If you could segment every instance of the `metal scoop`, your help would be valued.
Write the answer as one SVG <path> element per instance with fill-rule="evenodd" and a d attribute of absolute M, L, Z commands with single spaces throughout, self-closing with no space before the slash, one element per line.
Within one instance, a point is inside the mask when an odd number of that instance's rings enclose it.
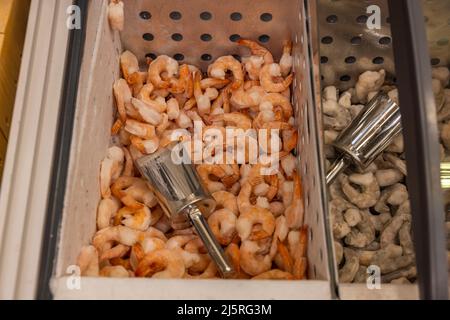
<path fill-rule="evenodd" d="M 233 268 L 228 260 L 219 244 L 212 233 L 205 219 L 215 210 L 216 203 L 204 189 L 200 182 L 197 172 L 192 164 L 188 164 L 178 161 L 180 154 L 175 154 L 184 150 L 176 147 L 180 145 L 175 144 L 168 148 L 163 148 L 156 153 L 139 159 L 135 162 L 143 177 L 147 179 L 157 198 L 160 205 L 166 214 L 171 220 L 173 229 L 185 229 L 193 225 L 205 245 L 211 258 L 215 262 L 222 277 L 226 278 L 232 276 L 234 272 Z"/>
<path fill-rule="evenodd" d="M 384 93 L 379 93 L 366 105 L 348 127 L 344 129 L 333 144 L 334 147 L 340 155 L 330 168 L 326 176 L 326 182 L 329 186 L 341 172 L 351 165 L 361 170 L 365 169 L 390 145 L 393 140 L 401 131 L 401 118 L 399 106 Z"/>

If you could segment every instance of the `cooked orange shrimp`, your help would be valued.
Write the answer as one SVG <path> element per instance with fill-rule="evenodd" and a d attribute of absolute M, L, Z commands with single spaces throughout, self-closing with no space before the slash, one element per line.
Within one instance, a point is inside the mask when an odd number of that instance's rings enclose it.
<path fill-rule="evenodd" d="M 157 203 L 156 198 L 153 193 L 148 187 L 145 181 L 139 178 L 132 177 L 122 176 L 112 185 L 111 190 L 113 195 L 117 198 L 126 203 L 126 205 L 134 208 L 138 208 L 142 207 L 138 204 L 143 204 L 150 208 L 154 207 Z M 135 200 L 134 202 L 131 200 Z"/>
<path fill-rule="evenodd" d="M 242 241 L 250 239 L 251 240 L 257 240 L 272 236 L 275 229 L 275 219 L 269 210 L 263 208 L 257 207 L 250 207 L 241 213 L 236 223 L 236 229 Z M 256 225 L 261 225 L 261 230 L 253 231 L 253 227 Z"/>
<path fill-rule="evenodd" d="M 104 251 L 101 255 L 100 257 L 100 261 L 111 260 L 109 259 L 117 258 L 121 258 L 126 254 L 127 254 L 130 249 L 130 247 L 120 244 L 112 248 Z"/>
<path fill-rule="evenodd" d="M 124 154 L 125 160 L 124 168 L 122 174 L 122 176 L 130 176 L 130 177 L 134 176 L 134 165 L 133 160 L 131 156 L 130 151 L 125 147 L 122 148 Z"/>
<path fill-rule="evenodd" d="M 77 265 L 79 266 L 82 276 L 91 277 L 97 277 L 99 274 L 99 262 L 97 249 L 93 246 L 86 246 L 81 248 L 80 253 L 77 260 Z"/>
<path fill-rule="evenodd" d="M 122 266 L 104 266 L 100 271 L 100 276 L 104 277 L 117 278 L 123 278 L 130 277 L 130 274 L 127 269 L 126 269 Z"/>
<path fill-rule="evenodd" d="M 251 129 L 252 127 L 252 122 L 251 118 L 250 118 L 244 114 L 236 112 L 232 112 L 232 113 L 221 114 L 217 115 L 211 117 L 211 121 L 223 121 L 228 125 L 246 130 Z"/>
<path fill-rule="evenodd" d="M 291 84 L 293 80 L 293 74 L 291 74 L 287 77 L 281 82 L 275 82 L 273 78 L 281 76 L 281 69 L 278 64 L 272 63 L 274 64 L 267 64 L 261 68 L 260 76 L 261 86 L 268 92 L 275 93 L 279 93 L 285 91 Z"/>
<path fill-rule="evenodd" d="M 297 163 L 297 159 L 292 154 L 288 154 L 287 156 L 282 159 L 281 160 L 281 166 L 283 170 L 283 171 L 287 178 L 292 178 L 294 173 L 296 169 Z"/>
<path fill-rule="evenodd" d="M 156 211 L 160 211 L 163 213 L 161 218 L 153 227 L 159 230 L 164 233 L 166 233 L 172 228 L 171 226 L 171 222 L 167 215 L 164 214 L 160 206 L 156 207 L 157 208 L 152 209 L 152 212 Z"/>
<path fill-rule="evenodd" d="M 284 214 L 285 210 L 285 206 L 284 206 L 283 202 L 278 201 L 274 201 L 269 203 L 269 209 L 275 217 L 279 217 L 280 215 Z"/>
<path fill-rule="evenodd" d="M 180 110 L 179 116 L 176 120 L 176 124 L 182 129 L 192 128 L 193 126 L 192 120 L 188 117 L 184 110 Z"/>
<path fill-rule="evenodd" d="M 289 232 L 289 228 L 286 219 L 283 215 L 280 215 L 276 220 L 275 225 L 275 230 L 274 232 L 273 239 L 270 251 L 270 254 L 273 258 L 279 250 L 278 245 L 279 242 L 283 242 L 285 241 L 287 237 Z"/>
<path fill-rule="evenodd" d="M 281 135 L 282 135 L 283 145 L 283 151 L 290 153 L 290 152 L 296 148 L 297 148 L 298 138 L 298 132 L 295 128 L 291 128 L 293 129 L 282 130 Z"/>
<path fill-rule="evenodd" d="M 289 99 L 278 93 L 269 93 L 262 98 L 261 103 L 271 103 L 273 107 L 275 107 L 280 106 L 283 111 L 283 115 L 285 120 L 289 119 L 293 114 L 293 109 Z"/>
<path fill-rule="evenodd" d="M 295 278 L 300 280 L 306 278 L 307 262 L 306 253 L 307 249 L 308 235 L 308 230 L 307 226 L 303 226 L 300 230 L 299 235 L 299 241 L 297 246 L 293 255 L 294 259 L 293 274 Z"/>
<path fill-rule="evenodd" d="M 212 279 L 216 277 L 217 275 L 217 268 L 214 262 L 210 262 L 208 266 L 204 272 L 199 275 L 195 276 L 192 276 L 188 274 L 185 275 L 186 278 L 191 279 Z"/>
<path fill-rule="evenodd" d="M 268 249 L 265 240 L 262 244 L 260 241 L 252 241 L 246 240 L 241 244 L 240 251 L 240 265 L 243 271 L 248 274 L 252 276 L 256 276 L 260 274 L 270 270 L 272 265 L 272 260 L 269 254 L 267 254 Z"/>
<path fill-rule="evenodd" d="M 152 99 L 152 95 L 154 88 L 152 84 L 145 84 L 137 96 L 137 99 L 143 102 L 151 108 L 156 111 L 160 113 L 161 113 L 165 112 L 167 108 L 167 104 L 166 104 L 164 99 L 159 99 L 158 97 L 154 99 Z"/>
<path fill-rule="evenodd" d="M 227 255 L 231 262 L 233 266 L 236 273 L 239 274 L 240 272 L 240 250 L 238 245 L 234 243 L 232 243 L 228 245 L 224 252 Z"/>
<path fill-rule="evenodd" d="M 178 62 L 172 58 L 165 55 L 161 55 L 156 58 L 150 65 L 148 71 L 148 76 L 147 83 L 151 83 L 158 89 L 169 89 L 170 85 L 169 81 L 163 80 L 161 77 L 162 72 L 167 74 L 167 78 L 171 78 L 178 73 Z"/>
<path fill-rule="evenodd" d="M 221 89 L 228 85 L 231 81 L 228 79 L 207 78 L 206 78 L 200 81 L 200 86 L 202 90 L 206 90 L 208 88 L 212 88 Z"/>
<path fill-rule="evenodd" d="M 143 79 L 139 70 L 139 65 L 137 57 L 134 54 L 127 50 L 122 53 L 120 57 L 120 63 L 122 72 L 124 77 L 128 84 L 133 87 L 133 95 L 137 95 L 142 88 L 143 87 L 143 83 L 145 79 Z"/>
<path fill-rule="evenodd" d="M 252 55 L 258 56 L 263 58 L 264 60 L 264 64 L 270 64 L 274 62 L 273 56 L 272 55 L 269 50 L 264 47 L 260 45 L 256 42 L 251 40 L 244 39 L 240 39 L 237 43 L 240 45 L 247 47 L 251 50 Z"/>
<path fill-rule="evenodd" d="M 162 120 L 160 124 L 156 127 L 156 132 L 158 136 L 160 136 L 169 128 L 173 126 L 173 124 L 169 119 L 168 114 L 164 113 L 162 115 Z"/>
<path fill-rule="evenodd" d="M 297 173 L 294 175 L 293 198 L 291 205 L 287 208 L 285 214 L 288 224 L 290 228 L 298 228 L 302 226 L 303 222 L 304 214 L 304 210 L 302 190 L 301 179 Z"/>
<path fill-rule="evenodd" d="M 119 177 L 123 171 L 124 159 L 124 154 L 122 149 L 116 146 L 109 148 L 106 158 L 102 161 L 100 171 L 100 184 L 102 197 L 106 198 L 110 196 L 110 188 L 111 184 L 115 182 Z"/>
<path fill-rule="evenodd" d="M 167 114 L 169 118 L 169 120 L 174 120 L 178 118 L 180 111 L 180 109 L 178 101 L 174 98 L 171 98 L 167 103 Z"/>
<path fill-rule="evenodd" d="M 203 183 L 209 192 L 213 193 L 218 191 L 222 191 L 226 189 L 223 183 L 218 181 L 211 180 L 210 176 L 214 176 L 220 179 L 226 176 L 226 174 L 220 166 L 207 164 L 202 164 L 197 167 L 197 171 Z"/>
<path fill-rule="evenodd" d="M 203 93 L 200 82 L 201 80 L 201 74 L 197 73 L 194 73 L 194 96 L 196 100 L 197 104 L 197 107 L 200 114 L 209 114 L 211 110 L 211 101 L 209 97 L 205 94 Z"/>
<path fill-rule="evenodd" d="M 283 77 L 284 77 L 288 76 L 292 69 L 293 63 L 293 58 L 291 54 L 292 50 L 292 42 L 290 41 L 286 41 L 283 48 L 283 54 L 280 60 L 279 64 L 281 69 L 281 73 Z"/>
<path fill-rule="evenodd" d="M 130 228 L 138 230 L 143 231 L 147 230 L 149 226 L 151 226 L 157 223 L 163 214 L 160 211 L 152 212 L 148 207 L 144 206 L 138 209 L 133 209 L 128 207 L 124 207 L 118 211 L 116 216 L 114 220 L 116 225 L 121 224 Z"/>
<path fill-rule="evenodd" d="M 287 272 L 277 269 L 273 269 L 256 276 L 251 279 L 254 280 L 292 280 L 295 278 L 294 277 L 291 273 Z"/>
<path fill-rule="evenodd" d="M 236 215 L 231 211 L 227 209 L 219 209 L 212 214 L 208 219 L 208 223 L 213 233 L 220 244 L 225 246 L 231 243 L 236 234 Z"/>
<path fill-rule="evenodd" d="M 130 119 L 128 119 L 125 124 L 125 130 L 131 134 L 147 140 L 152 139 L 156 136 L 156 130 L 155 126 L 154 126 L 134 120 Z"/>
<path fill-rule="evenodd" d="M 111 222 L 111 218 L 115 215 L 120 208 L 120 203 L 117 199 L 113 198 L 105 198 L 100 201 L 97 212 L 97 226 L 98 230 L 100 230 L 109 227 Z"/>
<path fill-rule="evenodd" d="M 248 75 L 251 80 L 259 80 L 259 76 L 261 68 L 264 63 L 264 58 L 259 56 L 251 56 L 249 57 L 245 57 L 242 59 L 246 71 L 247 71 Z"/>
<path fill-rule="evenodd" d="M 184 64 L 179 68 L 179 79 L 175 79 L 175 78 L 170 79 L 170 87 L 169 91 L 173 94 L 177 94 L 182 93 L 186 92 L 186 97 L 190 93 L 185 91 L 190 91 L 190 86 L 192 85 L 188 82 L 192 82 L 191 74 L 188 65 Z"/>
<path fill-rule="evenodd" d="M 115 241 L 121 244 L 128 246 L 132 246 L 138 242 L 143 240 L 148 237 L 155 237 L 165 241 L 167 240 L 164 234 L 155 228 L 149 227 L 145 232 L 119 225 L 120 226 L 109 227 L 99 231 L 96 233 L 92 241 L 92 243 L 97 250 L 101 250 L 107 242 Z"/>
<path fill-rule="evenodd" d="M 214 78 L 225 79 L 226 73 L 229 69 L 232 73 L 234 78 L 232 84 L 232 89 L 236 90 L 242 86 L 244 82 L 244 74 L 240 62 L 232 56 L 222 56 L 213 63 L 208 67 L 208 72 L 209 76 Z"/>
<path fill-rule="evenodd" d="M 127 108 L 131 103 L 132 93 L 129 86 L 128 85 L 127 81 L 124 79 L 118 79 L 114 84 L 113 89 L 116 101 L 116 103 L 119 115 L 122 122 L 123 123 L 126 121 L 127 117 Z"/>
<path fill-rule="evenodd" d="M 158 149 L 160 144 L 160 139 L 156 136 L 151 139 L 148 139 L 144 140 L 139 137 L 133 136 L 130 139 L 133 146 L 137 148 L 141 153 L 146 154 L 151 154 L 155 153 Z"/>
<path fill-rule="evenodd" d="M 185 265 L 182 257 L 179 252 L 165 249 L 154 251 L 146 255 L 140 262 L 135 272 L 136 276 L 141 277 L 147 277 L 164 279 L 165 278 L 182 278 L 185 273 Z"/>
<path fill-rule="evenodd" d="M 223 208 L 227 209 L 234 213 L 237 217 L 239 213 L 236 196 L 229 192 L 225 191 L 217 191 L 212 194 L 212 195 L 215 200 L 217 204 L 217 209 Z"/>
<path fill-rule="evenodd" d="M 244 90 L 244 87 L 234 91 L 231 97 L 230 101 L 232 105 L 238 108 L 243 109 L 254 107 L 258 106 L 260 103 L 262 98 L 266 93 L 264 89 L 260 86 L 254 86 L 247 90 Z"/>
<path fill-rule="evenodd" d="M 145 122 L 155 126 L 161 123 L 162 119 L 162 117 L 161 113 L 156 110 L 149 105 L 138 99 L 134 98 L 131 99 L 132 104 Z"/>
<path fill-rule="evenodd" d="M 124 28 L 124 4 L 122 1 L 116 0 L 111 0 L 108 6 L 108 17 L 109 23 L 112 29 L 118 31 L 122 31 Z"/>

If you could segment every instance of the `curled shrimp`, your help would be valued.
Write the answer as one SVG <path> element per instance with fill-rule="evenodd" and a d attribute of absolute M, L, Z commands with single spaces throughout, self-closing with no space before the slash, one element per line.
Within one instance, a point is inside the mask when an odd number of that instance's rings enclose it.
<path fill-rule="evenodd" d="M 301 179 L 298 174 L 294 174 L 293 196 L 292 203 L 287 208 L 285 214 L 288 224 L 290 228 L 298 228 L 302 226 L 304 217 L 304 210 L 302 190 Z"/>
<path fill-rule="evenodd" d="M 228 113 L 216 115 L 211 117 L 211 121 L 223 121 L 228 125 L 246 130 L 251 129 L 252 127 L 252 120 L 247 115 L 237 112 L 231 112 L 233 113 Z"/>
<path fill-rule="evenodd" d="M 135 136 L 131 136 L 130 140 L 132 145 L 142 153 L 145 154 L 151 154 L 155 153 L 158 149 L 160 145 L 160 141 L 158 137 L 156 136 L 150 139 L 148 139 L 144 140 L 139 137 Z"/>
<path fill-rule="evenodd" d="M 230 103 L 238 108 L 243 109 L 259 106 L 263 97 L 266 93 L 264 89 L 260 86 L 254 86 L 246 90 L 242 87 L 237 90 L 233 91 L 230 101 Z"/>
<path fill-rule="evenodd" d="M 226 189 L 222 182 L 212 180 L 209 176 L 214 176 L 220 179 L 225 177 L 226 175 L 225 171 L 219 166 L 207 164 L 197 166 L 197 171 L 201 180 L 209 192 L 213 193 L 218 191 L 222 191 Z"/>
<path fill-rule="evenodd" d="M 293 110 L 292 106 L 290 102 L 286 97 L 281 94 L 277 93 L 269 93 L 262 98 L 261 103 L 271 103 L 273 107 L 281 107 L 281 108 L 283 112 L 284 119 L 289 119 L 293 114 Z"/>
<path fill-rule="evenodd" d="M 100 201 L 97 212 L 97 227 L 100 231 L 101 230 L 110 226 L 111 219 L 117 212 L 120 208 L 120 203 L 117 199 L 113 198 L 105 198 Z"/>
<path fill-rule="evenodd" d="M 125 278 L 130 277 L 130 274 L 127 269 L 122 266 L 104 266 L 100 271 L 100 276 L 104 277 L 117 278 Z"/>
<path fill-rule="evenodd" d="M 228 79 L 207 78 L 206 78 L 200 81 L 200 86 L 202 90 L 207 90 L 205 89 L 212 88 L 221 89 L 228 85 L 231 81 Z"/>
<path fill-rule="evenodd" d="M 121 258 L 129 252 L 130 248 L 130 247 L 120 244 L 112 248 L 104 251 L 101 255 L 100 257 L 100 261 L 103 261 L 112 259 L 117 258 Z"/>
<path fill-rule="evenodd" d="M 171 238 L 167 241 L 166 245 L 166 249 L 173 250 L 177 250 L 182 257 L 186 268 L 188 269 L 197 264 L 201 261 L 201 257 L 198 253 L 185 250 L 185 246 L 191 241 L 197 237 L 191 233 L 187 235 L 178 235 Z"/>
<path fill-rule="evenodd" d="M 259 56 L 250 56 L 242 59 L 243 61 L 244 67 L 247 72 L 248 75 L 251 80 L 259 80 L 259 76 L 261 68 L 264 63 L 264 58 Z"/>
<path fill-rule="evenodd" d="M 250 239 L 251 240 L 257 240 L 266 238 L 271 236 L 275 229 L 275 219 L 270 211 L 266 209 L 258 207 L 252 207 L 240 213 L 240 215 L 236 223 L 236 229 L 242 241 Z M 259 227 L 257 231 L 253 230 L 256 225 Z"/>
<path fill-rule="evenodd" d="M 274 269 L 260 274 L 252 278 L 252 280 L 292 280 L 295 278 L 294 277 L 291 273 L 287 272 L 278 269 Z"/>
<path fill-rule="evenodd" d="M 283 53 L 279 64 L 281 69 L 281 73 L 283 77 L 284 77 L 288 76 L 292 69 L 293 63 L 293 58 L 291 54 L 292 50 L 292 42 L 290 41 L 286 41 L 283 47 Z"/>
<path fill-rule="evenodd" d="M 269 254 L 268 255 L 267 241 L 252 241 L 246 240 L 241 244 L 240 251 L 240 265 L 243 271 L 249 275 L 256 276 L 262 273 L 266 272 L 270 270 L 272 266 L 272 260 Z"/>
<path fill-rule="evenodd" d="M 169 278 L 182 278 L 185 273 L 185 265 L 182 257 L 179 252 L 165 249 L 154 251 L 146 255 L 140 262 L 135 272 L 136 276 L 141 277 L 147 277 L 164 279 Z"/>
<path fill-rule="evenodd" d="M 122 122 L 123 123 L 126 121 L 127 117 L 127 106 L 131 105 L 132 92 L 131 91 L 126 80 L 124 79 L 118 79 L 114 84 L 113 89 L 116 101 L 116 103 L 119 115 Z"/>
<path fill-rule="evenodd" d="M 120 57 L 120 63 L 122 72 L 125 79 L 129 85 L 132 85 L 134 95 L 138 94 L 143 85 L 144 79 L 140 76 L 139 65 L 137 57 L 131 52 L 127 50 L 122 53 Z"/>
<path fill-rule="evenodd" d="M 225 191 L 217 191 L 212 194 L 212 195 L 215 200 L 217 204 L 217 209 L 223 208 L 227 209 L 234 213 L 235 217 L 239 215 L 239 213 L 236 196 L 229 192 Z"/>
<path fill-rule="evenodd" d="M 278 64 L 272 63 L 274 64 L 267 64 L 261 68 L 260 77 L 261 85 L 267 92 L 272 93 L 279 93 L 285 91 L 291 84 L 293 80 L 293 74 L 291 74 L 284 79 L 280 82 L 275 82 L 275 78 L 281 76 L 281 69 Z"/>
<path fill-rule="evenodd" d="M 178 73 L 178 62 L 172 58 L 165 55 L 161 55 L 156 58 L 150 65 L 148 71 L 148 76 L 147 83 L 151 83 L 158 89 L 168 89 L 170 86 L 170 82 L 162 79 L 162 73 L 167 73 L 167 78 L 171 78 Z"/>
<path fill-rule="evenodd" d="M 84 246 L 80 251 L 77 261 L 77 265 L 79 266 L 82 276 L 93 277 L 97 277 L 99 274 L 99 264 L 98 253 L 97 249 L 93 246 Z"/>
<path fill-rule="evenodd" d="M 111 195 L 110 187 L 113 182 L 118 179 L 123 169 L 124 158 L 124 154 L 122 149 L 117 147 L 110 147 L 108 151 L 106 158 L 102 161 L 100 171 L 100 188 L 101 194 L 103 198 L 107 198 Z"/>
<path fill-rule="evenodd" d="M 256 42 L 251 40 L 244 39 L 240 39 L 237 43 L 242 46 L 244 46 L 250 49 L 252 54 L 252 55 L 262 57 L 264 61 L 264 64 L 272 64 L 274 61 L 273 57 L 269 50 L 264 47 L 260 45 Z"/>
<path fill-rule="evenodd" d="M 147 105 L 147 106 L 160 113 L 164 113 L 167 109 L 167 104 L 166 104 L 164 99 L 160 99 L 158 98 L 154 99 L 153 100 L 152 95 L 154 91 L 154 86 L 151 83 L 144 85 L 137 96 L 137 99 L 141 101 Z"/>
<path fill-rule="evenodd" d="M 232 72 L 234 78 L 231 86 L 234 91 L 239 88 L 243 85 L 244 81 L 244 74 L 240 62 L 232 56 L 221 56 L 213 63 L 208 67 L 208 73 L 210 77 L 221 79 L 225 79 L 226 73 L 228 70 Z"/>
<path fill-rule="evenodd" d="M 220 244 L 225 246 L 231 243 L 236 234 L 236 215 L 231 211 L 227 209 L 219 209 L 212 214 L 208 219 L 208 223 L 213 233 Z"/>
<path fill-rule="evenodd" d="M 366 209 L 374 206 L 377 202 L 380 196 L 380 189 L 377 181 L 373 173 L 369 172 L 364 174 L 353 174 L 349 176 L 341 175 L 340 180 L 343 191 L 349 200 L 351 202 L 361 209 Z M 361 188 L 362 192 L 358 190 L 351 185 L 351 183 L 357 184 Z"/>
<path fill-rule="evenodd" d="M 169 91 L 173 94 L 177 94 L 184 93 L 184 96 L 190 98 L 192 95 L 193 86 L 191 73 L 189 69 L 189 65 L 183 64 L 179 69 L 179 79 L 170 79 L 170 87 Z"/>
<path fill-rule="evenodd" d="M 142 207 L 142 203 L 143 204 L 150 208 L 154 207 L 157 203 L 156 198 L 153 193 L 148 187 L 144 180 L 138 178 L 132 177 L 122 176 L 113 184 L 111 188 L 112 194 L 126 204 L 127 206 L 138 209 Z"/>
<path fill-rule="evenodd" d="M 148 207 L 144 206 L 138 209 L 133 209 L 128 207 L 124 207 L 118 211 L 115 220 L 115 225 L 122 224 L 130 228 L 143 231 L 147 230 L 149 226 L 154 225 L 161 217 L 163 213 L 157 212 L 153 213 Z"/>

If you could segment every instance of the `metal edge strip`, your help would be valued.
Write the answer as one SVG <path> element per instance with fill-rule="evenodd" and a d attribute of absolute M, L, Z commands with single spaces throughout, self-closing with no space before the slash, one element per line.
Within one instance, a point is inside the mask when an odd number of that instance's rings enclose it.
<path fill-rule="evenodd" d="M 62 216 L 67 178 L 72 137 L 80 73 L 84 48 L 85 38 L 86 34 L 85 29 L 87 17 L 88 4 L 88 0 L 75 0 L 73 4 L 80 8 L 81 18 L 81 29 L 77 30 L 75 29 L 70 31 L 65 70 L 63 95 L 61 100 L 58 129 L 57 134 L 57 142 L 55 147 L 53 165 L 53 170 L 48 198 L 48 203 L 44 234 L 43 237 L 37 295 L 37 299 L 52 299 L 52 294 L 49 285 L 54 270 L 57 247 L 58 235 L 58 231 L 62 220 Z"/>
<path fill-rule="evenodd" d="M 412 220 L 420 295 L 422 299 L 448 299 L 448 281 L 444 215 L 443 210 L 442 192 L 440 187 L 438 135 L 435 103 L 431 85 L 431 69 L 427 41 L 423 22 L 423 14 L 420 1 L 416 0 L 389 0 L 389 4 L 396 71 L 398 81 L 400 105 L 401 110 L 408 172 L 412 173 L 407 178 L 413 218 Z"/>

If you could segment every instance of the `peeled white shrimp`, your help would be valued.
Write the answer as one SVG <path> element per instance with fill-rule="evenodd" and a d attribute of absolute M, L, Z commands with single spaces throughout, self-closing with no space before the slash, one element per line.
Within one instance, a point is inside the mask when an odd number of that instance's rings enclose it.
<path fill-rule="evenodd" d="M 109 23 L 110 25 L 113 30 L 122 31 L 124 27 L 124 5 L 122 1 L 116 0 L 111 0 L 108 7 L 108 15 Z"/>
<path fill-rule="evenodd" d="M 246 240 L 242 242 L 240 249 L 240 265 L 244 272 L 252 276 L 255 276 L 270 270 L 272 266 L 272 260 L 269 254 L 268 255 L 269 248 L 265 241 L 261 244 L 257 241 L 252 241 Z"/>
<path fill-rule="evenodd" d="M 140 262 L 135 272 L 136 276 L 141 277 L 147 277 L 163 279 L 170 278 L 182 278 L 185 273 L 185 264 L 181 255 L 179 251 L 173 250 L 162 249 L 162 250 L 153 251 L 146 255 Z"/>
<path fill-rule="evenodd" d="M 270 211 L 266 209 L 258 207 L 250 207 L 241 213 L 236 223 L 236 229 L 242 241 L 250 239 L 251 240 L 256 240 L 264 238 L 269 237 L 273 234 L 275 227 L 275 219 Z M 257 224 L 261 224 L 261 230 L 259 231 L 253 232 L 253 227 Z"/>
<path fill-rule="evenodd" d="M 161 76 L 162 73 L 167 73 L 167 77 L 170 78 L 174 77 L 178 72 L 178 62 L 172 58 L 165 55 L 161 55 L 156 58 L 150 65 L 148 71 L 148 76 L 147 83 L 151 83 L 158 89 L 165 89 L 169 88 L 170 84 L 169 82 L 162 79 Z"/>
<path fill-rule="evenodd" d="M 371 207 L 376 204 L 380 196 L 380 191 L 378 183 L 373 174 L 371 172 L 364 174 L 353 174 L 349 176 L 341 175 L 340 179 L 343 191 L 349 200 L 351 202 L 361 209 L 366 209 Z M 350 183 L 351 182 L 360 186 L 363 192 L 361 192 L 352 186 Z"/>
<path fill-rule="evenodd" d="M 236 196 L 229 192 L 225 191 L 217 191 L 212 194 L 212 195 L 216 202 L 217 206 L 217 208 L 222 208 L 222 207 L 229 210 L 235 214 L 238 217 L 239 213 Z"/>
<path fill-rule="evenodd" d="M 281 77 L 281 68 L 279 64 L 274 63 L 272 64 L 268 64 L 262 67 L 260 73 L 260 77 L 261 85 L 267 92 L 272 93 L 279 93 L 285 91 L 291 84 L 293 80 L 293 74 L 291 74 L 285 78 L 282 82 L 275 82 L 274 78 Z"/>
<path fill-rule="evenodd" d="M 241 87 L 244 83 L 244 74 L 240 62 L 232 56 L 221 56 L 213 63 L 208 67 L 208 72 L 209 76 L 214 78 L 225 79 L 225 75 L 228 70 L 232 72 L 234 78 L 231 87 L 235 90 Z"/>
<path fill-rule="evenodd" d="M 98 230 L 101 230 L 110 226 L 111 219 L 117 212 L 120 208 L 120 203 L 117 199 L 113 198 L 105 198 L 100 201 L 97 212 L 97 226 Z"/>
<path fill-rule="evenodd" d="M 99 262 L 97 249 L 93 246 L 86 246 L 80 249 L 80 253 L 77 260 L 77 264 L 80 268 L 81 274 L 82 276 L 93 277 L 97 277 L 99 274 Z"/>
<path fill-rule="evenodd" d="M 284 46 L 283 49 L 283 54 L 280 60 L 279 64 L 281 69 L 281 73 L 283 77 L 287 77 L 290 73 L 292 70 L 293 62 L 293 58 L 291 54 L 292 50 L 292 43 L 291 41 L 287 41 Z"/>
<path fill-rule="evenodd" d="M 384 82 L 385 78 L 385 70 L 381 69 L 383 70 L 377 71 L 367 71 L 363 73 L 359 76 L 358 80 L 355 86 L 356 95 L 360 102 L 367 103 L 367 98 L 369 93 L 379 91 Z"/>

